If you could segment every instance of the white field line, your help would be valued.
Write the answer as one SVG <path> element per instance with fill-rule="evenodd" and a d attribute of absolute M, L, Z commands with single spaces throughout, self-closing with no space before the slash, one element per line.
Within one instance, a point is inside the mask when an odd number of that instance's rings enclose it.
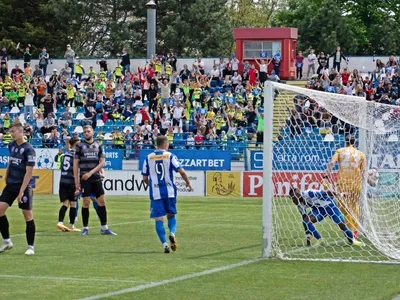
<path fill-rule="evenodd" d="M 125 225 L 135 224 L 144 223 L 152 221 L 151 219 L 147 219 L 149 220 L 143 220 L 137 221 L 125 222 L 112 224 L 108 225 L 111 227 Z M 46 231 L 40 231 L 36 232 L 36 235 L 45 233 L 50 232 L 60 232 L 60 230 L 50 230 Z M 21 236 L 25 236 L 27 234 L 23 233 L 19 233 L 21 234 L 16 234 L 9 236 L 12 238 Z M 94 227 L 89 227 L 89 229 L 92 228 L 100 228 L 100 226 L 92 226 Z"/>
<path fill-rule="evenodd" d="M 142 283 L 146 281 L 140 280 L 122 280 L 110 278 L 89 278 L 69 277 L 65 277 L 43 276 L 38 276 L 20 275 L 4 274 L 0 274 L 0 278 L 24 279 L 44 280 L 67 281 L 83 281 L 88 282 L 86 281 L 102 282 L 106 282 L 127 283 Z"/>
<path fill-rule="evenodd" d="M 186 280 L 199 277 L 208 275 L 232 269 L 251 264 L 256 263 L 264 259 L 262 258 L 251 259 L 242 261 L 237 263 L 214 268 L 207 270 L 193 273 L 177 277 L 156 282 L 153 282 L 115 291 L 102 294 L 95 295 L 80 299 L 78 300 L 90 300 L 101 299 L 118 295 L 124 294 L 141 291 L 147 289 L 169 284 Z"/>

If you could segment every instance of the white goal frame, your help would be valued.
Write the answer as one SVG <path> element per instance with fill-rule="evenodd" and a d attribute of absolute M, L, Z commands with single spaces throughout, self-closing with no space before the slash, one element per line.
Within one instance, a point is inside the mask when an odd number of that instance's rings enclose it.
<path fill-rule="evenodd" d="M 274 88 L 283 88 L 283 84 L 269 81 L 266 81 L 264 85 L 264 129 L 263 136 L 264 140 L 263 147 L 263 188 L 262 211 L 262 236 L 263 240 L 262 245 L 262 258 L 270 258 L 274 257 L 273 246 L 274 241 L 273 204 L 274 195 L 273 174 L 273 112 L 275 93 Z M 315 258 L 311 257 L 309 258 L 288 258 L 289 260 L 330 261 L 337 261 L 358 262 L 400 264 L 400 260 L 380 261 L 374 261 L 344 259 L 335 259 Z M 359 128 L 359 143 L 358 147 L 362 152 L 366 153 L 367 149 L 367 133 L 365 129 L 372 120 L 365 118 L 363 121 L 363 126 Z M 294 89 L 299 91 L 304 89 L 306 94 L 307 88 L 291 87 Z M 366 179 L 362 189 L 366 190 Z M 367 101 L 358 97 L 356 97 L 361 101 Z M 366 192 L 361 194 L 366 198 Z M 365 111 L 365 116 L 367 115 L 367 111 Z M 322 94 L 325 92 L 317 92 Z M 367 176 L 367 169 L 366 172 L 365 176 Z"/>

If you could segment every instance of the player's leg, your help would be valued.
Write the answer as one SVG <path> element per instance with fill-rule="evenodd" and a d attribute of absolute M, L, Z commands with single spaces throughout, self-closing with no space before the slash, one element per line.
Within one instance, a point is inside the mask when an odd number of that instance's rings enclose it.
<path fill-rule="evenodd" d="M 69 200 L 59 200 L 62 202 L 62 205 L 60 209 L 59 208 L 58 222 L 56 226 L 58 229 L 64 232 L 70 232 L 71 230 L 63 224 L 66 212 L 70 204 L 70 202 Z M 60 192 L 60 199 L 61 199 L 61 190 Z"/>
<path fill-rule="evenodd" d="M 71 230 L 76 232 L 80 232 L 81 230 L 75 227 L 75 220 L 77 212 L 77 197 L 74 197 L 74 200 L 71 200 L 70 203 L 69 208 L 70 208 L 69 212 L 70 228 Z"/>
<path fill-rule="evenodd" d="M 83 227 L 83 229 L 81 233 L 82 236 L 88 235 L 88 230 L 89 230 L 88 226 L 89 222 L 89 213 L 90 199 L 90 195 L 92 192 L 92 186 L 91 182 L 89 182 L 85 181 L 81 183 L 82 193 L 82 205 L 81 212 Z"/>
<path fill-rule="evenodd" d="M 316 243 L 315 242 L 313 246 L 318 246 L 321 244 L 322 238 L 320 234 L 316 228 L 315 229 L 314 223 L 319 222 L 323 220 L 326 214 L 324 208 L 313 208 L 310 214 L 306 215 L 303 216 L 303 225 L 305 229 L 306 234 L 308 233 L 317 240 Z M 306 243 L 309 244 L 309 242 Z"/>
<path fill-rule="evenodd" d="M 93 208 L 94 208 L 99 219 L 100 219 L 98 212 L 98 208 L 99 206 L 97 202 L 96 196 L 93 193 L 90 197 L 92 201 Z"/>
<path fill-rule="evenodd" d="M 348 229 L 352 230 L 355 239 L 357 239 L 359 234 L 359 221 L 360 217 L 359 210 L 359 205 L 361 193 L 361 187 L 359 186 L 353 186 L 352 191 L 350 195 L 349 204 L 350 213 L 351 213 L 349 217 L 349 223 L 351 227 Z"/>
<path fill-rule="evenodd" d="M 2 202 L 6 200 L 5 199 L 4 195 L 5 189 L 0 197 L 0 231 L 3 238 L 3 243 L 0 247 L 0 253 L 1 253 L 7 250 L 11 250 L 13 247 L 13 245 L 10 238 L 9 229 L 9 223 L 6 214 L 7 209 L 11 206 L 6 202 Z"/>
<path fill-rule="evenodd" d="M 164 200 L 151 200 L 150 205 L 150 218 L 153 218 L 155 221 L 155 229 L 164 250 L 164 253 L 170 253 L 170 247 L 167 242 L 166 235 L 166 231 L 164 225 L 164 217 L 167 213 L 166 209 L 165 202 Z"/>
<path fill-rule="evenodd" d="M 29 185 L 24 192 L 24 194 L 22 198 L 22 203 L 17 204 L 22 211 L 24 218 L 26 222 L 26 231 L 27 249 L 25 253 L 27 255 L 33 255 L 35 254 L 34 249 L 34 245 L 36 228 L 33 216 L 32 208 L 33 200 L 33 191 L 32 189 Z"/>
<path fill-rule="evenodd" d="M 362 243 L 355 240 L 353 233 L 348 227 L 345 222 L 345 219 L 339 208 L 335 206 L 330 206 L 327 208 L 327 212 L 330 217 L 334 223 L 336 223 L 338 226 L 343 232 L 345 236 L 351 245 L 358 245 L 356 246 L 362 245 Z"/>
<path fill-rule="evenodd" d="M 177 251 L 178 245 L 175 234 L 176 234 L 177 223 L 176 216 L 177 212 L 176 205 L 176 198 L 169 198 L 167 202 L 167 216 L 169 232 L 170 232 L 169 237 L 171 248 L 173 251 Z"/>
<path fill-rule="evenodd" d="M 355 212 L 352 212 L 352 207 L 351 203 L 353 202 L 357 203 L 359 202 L 354 200 L 357 196 L 353 194 L 354 190 L 352 185 L 348 184 L 339 184 L 339 192 L 342 193 L 349 195 L 349 196 L 342 197 L 338 203 L 338 207 L 343 215 L 344 217 L 344 221 L 347 227 L 353 232 L 358 230 L 357 227 L 357 223 L 355 219 L 354 219 L 352 215 Z M 359 200 L 359 194 L 358 197 Z"/>
<path fill-rule="evenodd" d="M 97 183 L 96 181 L 95 187 L 93 193 L 96 199 L 96 201 L 98 205 L 97 213 L 100 220 L 101 226 L 101 231 L 100 229 L 101 234 L 106 235 L 117 235 L 117 234 L 110 230 L 107 224 L 107 213 L 105 201 L 105 194 L 102 182 L 98 181 Z"/>

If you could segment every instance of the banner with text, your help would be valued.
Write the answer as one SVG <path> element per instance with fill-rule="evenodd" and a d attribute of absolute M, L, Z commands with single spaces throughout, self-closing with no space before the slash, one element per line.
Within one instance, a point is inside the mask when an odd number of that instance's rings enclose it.
<path fill-rule="evenodd" d="M 52 193 L 53 181 L 53 174 L 52 170 L 38 170 L 34 169 L 33 172 L 31 183 L 35 194 L 50 194 Z M 7 170 L 4 169 L 0 170 L 0 190 L 3 190 L 5 186 L 5 179 L 6 171 Z"/>
<path fill-rule="evenodd" d="M 225 170 L 229 171 L 231 168 L 231 155 L 229 151 L 223 151 L 183 150 L 169 150 L 177 156 L 182 166 L 186 170 L 198 171 L 219 170 Z M 143 163 L 147 155 L 153 152 L 155 150 L 141 150 L 139 157 L 139 167 L 141 171 Z"/>
<path fill-rule="evenodd" d="M 290 188 L 294 187 L 298 188 L 302 191 L 310 189 L 318 189 L 322 188 L 322 184 L 323 180 L 324 172 L 295 172 L 275 171 L 273 174 L 273 180 L 274 196 L 280 197 L 284 196 L 288 196 Z M 243 172 L 243 197 L 263 197 L 263 172 Z M 333 174 L 333 180 L 335 181 L 336 174 Z"/>
<path fill-rule="evenodd" d="M 140 171 L 106 171 L 103 183 L 106 195 L 148 196 L 149 192 L 147 185 L 143 182 L 143 178 Z M 188 176 L 193 188 L 193 192 L 188 192 L 184 181 L 179 174 L 175 174 L 175 181 L 178 191 L 178 196 L 205 196 L 204 188 L 205 184 L 205 177 L 204 172 L 187 172 Z M 60 176 L 60 170 L 55 170 L 54 175 L 53 193 L 58 195 Z"/>
<path fill-rule="evenodd" d="M 123 168 L 123 163 L 124 151 L 119 149 L 106 149 L 105 152 L 105 164 L 104 169 L 107 170 L 122 170 Z"/>
<path fill-rule="evenodd" d="M 229 197 L 241 197 L 241 178 L 242 172 L 207 172 L 207 182 L 206 186 L 207 196 L 214 196 L 218 197 L 222 196 Z"/>

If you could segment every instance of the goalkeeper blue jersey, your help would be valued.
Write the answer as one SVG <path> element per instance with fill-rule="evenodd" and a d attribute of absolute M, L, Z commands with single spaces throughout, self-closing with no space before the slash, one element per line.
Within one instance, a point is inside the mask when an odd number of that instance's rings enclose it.
<path fill-rule="evenodd" d="M 328 195 L 325 190 L 319 190 L 311 189 L 303 192 L 302 191 L 302 196 L 304 200 L 306 206 L 311 208 L 318 207 L 325 207 L 333 205 L 336 206 L 335 200 L 329 196 Z"/>

